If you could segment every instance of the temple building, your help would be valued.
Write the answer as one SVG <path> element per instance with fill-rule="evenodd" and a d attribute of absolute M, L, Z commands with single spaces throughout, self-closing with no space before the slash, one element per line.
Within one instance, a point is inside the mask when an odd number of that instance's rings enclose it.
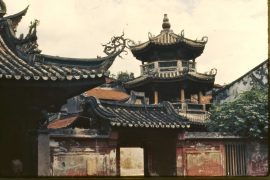
<path fill-rule="evenodd" d="M 26 15 L 28 7 L 19 13 L 6 17 L 6 7 L 4 2 L 0 0 L 0 76 L 1 116 L 0 143 L 3 156 L 0 171 L 0 176 L 143 176 L 228 176 L 265 175 L 268 171 L 266 147 L 265 138 L 258 141 L 221 132 L 208 132 L 207 126 L 210 106 L 212 101 L 212 89 L 221 89 L 216 92 L 226 92 L 227 87 L 221 87 L 214 84 L 217 69 L 213 69 L 206 73 L 197 73 L 197 59 L 204 51 L 208 38 L 204 37 L 200 40 L 191 40 L 185 37 L 183 31 L 178 35 L 173 32 L 167 14 L 164 15 L 161 33 L 155 37 L 149 32 L 149 41 L 137 44 L 123 36 L 113 37 L 103 50 L 106 56 L 102 57 L 81 59 L 53 56 L 44 54 L 38 49 L 37 36 L 38 20 L 32 21 L 27 35 L 16 36 L 17 27 L 22 18 Z M 142 61 L 140 76 L 123 84 L 113 83 L 108 77 L 108 70 L 114 61 L 128 47 L 138 60 Z"/>
<path fill-rule="evenodd" d="M 216 70 L 203 74 L 197 72 L 195 60 L 203 51 L 206 41 L 206 37 L 199 41 L 194 41 L 175 34 L 171 30 L 167 15 L 165 14 L 161 34 L 156 37 L 151 37 L 149 41 L 142 44 L 130 46 L 131 51 L 135 57 L 146 63 L 141 66 L 142 70 L 141 76 L 124 84 L 125 89 L 130 94 L 128 99 L 122 99 L 116 100 L 93 93 L 101 89 L 95 88 L 80 95 L 80 99 L 75 107 L 80 107 L 78 113 L 68 113 L 54 118 L 44 123 L 40 131 L 38 145 L 39 149 L 38 156 L 39 163 L 38 172 L 40 176 L 171 176 L 226 176 L 227 172 L 225 161 L 225 143 L 219 139 L 223 138 L 230 142 L 240 138 L 225 134 L 207 132 L 206 122 L 208 115 L 208 109 L 211 103 L 209 96 L 214 85 Z M 244 175 L 244 163 L 238 165 Z M 114 93 L 112 88 L 110 93 Z"/>
<path fill-rule="evenodd" d="M 202 40 L 191 40 L 185 37 L 183 29 L 180 35 L 174 33 L 166 13 L 164 16 L 161 33 L 155 37 L 149 32 L 149 40 L 143 43 L 130 46 L 131 52 L 136 58 L 142 62 L 141 69 L 141 76 L 125 84 L 125 89 L 144 92 L 146 97 L 150 104 L 156 104 L 163 101 L 180 102 L 185 102 L 192 99 L 191 97 L 195 95 L 196 97 L 197 103 L 201 104 L 203 95 L 204 95 L 213 88 L 216 73 L 216 69 L 212 69 L 209 73 L 201 73 L 197 72 L 197 58 L 202 54 L 208 38 L 203 36 Z"/>
<path fill-rule="evenodd" d="M 0 0 L 0 88 L 1 110 L 1 139 L 0 143 L 2 155 L 4 154 L 0 168 L 0 176 L 21 175 L 27 176 L 32 175 L 37 175 L 37 135 L 36 131 L 41 123 L 47 119 L 47 112 L 58 112 L 67 99 L 82 93 L 87 90 L 105 83 L 106 76 L 108 76 L 108 69 L 112 64 L 116 57 L 122 52 L 125 45 L 123 36 L 114 39 L 117 44 L 117 47 L 111 42 L 109 46 L 105 46 L 104 52 L 107 53 L 105 57 L 90 58 L 82 59 L 60 57 L 42 54 L 38 48 L 37 37 L 37 28 L 39 21 L 35 20 L 30 24 L 28 34 L 24 35 L 22 34 L 18 37 L 16 34 L 18 25 L 27 12 L 28 7 L 15 15 L 5 16 L 7 10 L 4 2 Z"/>

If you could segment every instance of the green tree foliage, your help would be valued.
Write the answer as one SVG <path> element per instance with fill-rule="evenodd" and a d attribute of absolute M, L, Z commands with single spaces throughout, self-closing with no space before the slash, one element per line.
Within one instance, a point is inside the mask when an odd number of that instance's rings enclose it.
<path fill-rule="evenodd" d="M 116 79 L 121 82 L 124 83 L 134 79 L 134 73 L 130 72 L 132 73 L 128 73 L 127 71 L 125 72 L 121 71 L 117 73 L 117 76 L 115 76 L 113 73 L 112 77 L 116 77 Z"/>
<path fill-rule="evenodd" d="M 232 102 L 228 102 L 221 104 L 214 104 L 210 110 L 210 115 L 208 123 L 208 127 L 209 131 L 224 132 L 233 133 L 231 134 L 242 136 L 256 138 L 261 138 L 267 136 L 268 128 L 268 93 L 266 88 L 262 89 L 255 88 L 250 91 L 245 92 L 239 95 L 239 96 L 236 100 Z"/>

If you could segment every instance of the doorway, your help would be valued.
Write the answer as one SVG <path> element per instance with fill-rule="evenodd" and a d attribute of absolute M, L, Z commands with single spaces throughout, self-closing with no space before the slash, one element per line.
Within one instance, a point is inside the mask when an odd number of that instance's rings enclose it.
<path fill-rule="evenodd" d="M 120 176 L 144 176 L 144 149 L 139 147 L 130 147 L 126 148 L 120 148 Z"/>

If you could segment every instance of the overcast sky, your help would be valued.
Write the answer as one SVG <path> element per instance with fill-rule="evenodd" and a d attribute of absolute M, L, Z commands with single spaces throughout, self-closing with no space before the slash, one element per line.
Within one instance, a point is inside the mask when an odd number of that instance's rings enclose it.
<path fill-rule="evenodd" d="M 267 0 L 6 0 L 8 15 L 16 13 L 30 5 L 28 12 L 22 21 L 18 29 L 18 35 L 21 33 L 26 33 L 31 20 L 36 19 L 40 20 L 40 24 L 38 27 L 38 38 L 39 47 L 44 54 L 57 55 L 67 57 L 73 57 L 92 58 L 98 56 L 105 56 L 101 44 L 105 44 L 110 40 L 112 36 L 121 35 L 124 30 L 125 36 L 137 42 L 139 41 L 143 42 L 148 40 L 148 31 L 157 36 L 162 28 L 163 15 L 167 13 L 171 24 L 171 28 L 176 34 L 180 34 L 181 30 L 184 29 L 186 37 L 190 39 L 200 39 L 204 36 L 208 36 L 208 42 L 202 55 L 196 59 L 198 71 L 203 72 L 209 71 L 212 68 L 217 68 L 218 72 L 216 79 L 216 83 L 220 84 L 229 83 L 247 72 L 260 63 L 267 59 L 267 50 L 268 46 L 267 41 Z M 125 71 L 134 72 L 136 76 L 140 76 L 140 61 L 136 60 L 130 52 L 122 59 L 118 58 L 110 69 L 115 74 L 119 71 Z"/>

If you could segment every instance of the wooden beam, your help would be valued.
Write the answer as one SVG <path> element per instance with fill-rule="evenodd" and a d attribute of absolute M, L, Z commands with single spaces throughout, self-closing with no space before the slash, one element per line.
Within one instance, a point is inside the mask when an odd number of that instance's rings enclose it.
<path fill-rule="evenodd" d="M 185 100 L 185 93 L 184 89 L 180 89 L 180 102 L 184 102 Z"/>
<path fill-rule="evenodd" d="M 159 100 L 158 95 L 158 91 L 155 90 L 154 93 L 154 104 L 158 104 Z"/>
<path fill-rule="evenodd" d="M 199 91 L 198 96 L 198 103 L 201 104 L 202 102 L 202 98 L 203 94 L 202 91 Z"/>

